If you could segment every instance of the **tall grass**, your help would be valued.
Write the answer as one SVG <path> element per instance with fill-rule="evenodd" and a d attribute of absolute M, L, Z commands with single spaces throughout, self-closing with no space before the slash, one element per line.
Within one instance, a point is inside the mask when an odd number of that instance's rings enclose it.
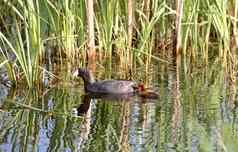
<path fill-rule="evenodd" d="M 117 9 L 118 9 L 119 3 L 119 1 L 115 0 L 107 1 L 109 0 L 103 1 L 105 0 L 98 0 L 97 3 L 98 8 L 95 9 L 100 11 L 96 12 L 96 27 L 98 34 L 97 41 L 98 39 L 98 46 L 100 50 L 105 51 L 105 57 L 107 57 L 109 58 L 109 62 L 107 63 L 111 64 L 113 39 L 114 35 L 114 27 L 116 23 L 117 14 L 115 14 Z"/>
<path fill-rule="evenodd" d="M 83 2 L 77 2 L 66 0 L 67 1 L 62 1 L 62 4 L 60 1 L 53 3 L 54 2 L 44 0 L 44 5 L 47 9 L 47 18 L 45 18 L 49 23 L 49 28 L 47 29 L 50 35 L 48 36 L 50 37 L 56 41 L 56 44 L 54 44 L 57 49 L 55 53 L 58 54 L 61 59 L 65 55 L 69 58 L 70 58 L 73 64 L 74 60 L 76 54 L 75 52 L 76 48 L 77 40 L 78 38 L 82 44 L 83 42 L 83 35 L 84 37 L 82 30 L 84 27 L 82 20 L 84 13 L 82 13 L 82 9 L 77 9 L 78 6 L 83 6 Z M 82 35 L 78 36 L 75 33 L 76 31 L 80 33 Z M 63 62 L 62 59 L 61 62 Z"/>
<path fill-rule="evenodd" d="M 137 10 L 138 12 L 138 17 L 140 25 L 141 26 L 140 29 L 137 29 L 138 35 L 139 36 L 138 43 L 138 48 L 136 48 L 136 51 L 135 56 L 139 62 L 146 65 L 147 68 L 150 63 L 154 44 L 155 43 L 157 42 L 154 42 L 155 31 L 155 27 L 156 23 L 160 20 L 162 15 L 165 11 L 165 5 L 164 3 L 159 5 L 155 4 L 154 3 L 153 10 L 153 14 L 152 14 L 150 19 L 149 20 L 141 10 Z"/>
<path fill-rule="evenodd" d="M 39 68 L 38 70 L 39 63 L 39 59 L 41 55 L 41 45 L 42 47 L 41 39 L 40 10 L 38 2 L 28 1 L 24 3 L 18 2 L 17 5 L 20 9 L 18 11 L 13 4 L 9 2 L 8 5 L 13 12 L 12 15 L 13 19 L 12 24 L 15 28 L 8 32 L 9 33 L 4 33 L 0 32 L 0 38 L 3 46 L 5 46 L 4 50 L 5 52 L 12 51 L 15 55 L 23 72 L 29 87 L 33 87 L 39 79 L 38 80 L 39 74 Z"/>
<path fill-rule="evenodd" d="M 165 43 L 174 39 L 173 31 L 175 30 L 176 15 L 179 16 L 180 28 L 179 36 L 181 39 L 181 45 L 185 71 L 186 73 L 191 65 L 207 65 L 213 62 L 220 61 L 226 69 L 236 62 L 236 52 L 231 50 L 237 43 L 230 43 L 233 39 L 237 41 L 236 31 L 237 15 L 237 0 L 230 1 L 216 0 L 195 1 L 183 0 L 179 6 L 183 6 L 181 10 L 176 12 L 176 5 L 171 1 L 163 0 L 137 1 L 133 1 L 132 10 L 132 23 L 133 27 L 132 34 L 132 42 L 131 47 L 128 43 L 128 20 L 128 4 L 126 0 L 119 1 L 113 0 L 109 1 L 97 0 L 94 4 L 95 43 L 97 50 L 97 63 L 111 66 L 115 59 L 119 59 L 120 63 L 126 69 L 130 63 L 129 60 L 133 59 L 133 65 L 150 65 L 152 60 L 159 62 L 169 59 L 172 46 Z M 87 9 L 85 1 L 62 1 L 58 0 L 54 1 L 45 0 L 41 1 L 32 0 L 28 1 L 20 0 L 15 2 L 7 1 L 3 1 L 1 7 L 0 23 L 1 33 L 1 43 L 2 52 L 6 52 L 13 51 L 17 58 L 17 64 L 23 72 L 29 86 L 33 86 L 34 82 L 39 81 L 40 77 L 40 72 L 38 67 L 42 64 L 39 62 L 41 57 L 50 50 L 54 50 L 53 55 L 60 57 L 62 63 L 68 63 L 72 65 L 78 65 L 85 61 L 87 49 L 85 45 L 88 39 L 87 32 Z M 2 53 L 4 60 L 8 60 L 7 54 Z M 45 49 L 44 44 L 52 49 Z M 160 47 L 169 49 L 161 51 Z M 235 70 L 234 65 L 233 67 L 228 70 Z M 105 63 L 105 59 L 109 59 Z M 14 18 L 9 20 L 10 17 Z"/>

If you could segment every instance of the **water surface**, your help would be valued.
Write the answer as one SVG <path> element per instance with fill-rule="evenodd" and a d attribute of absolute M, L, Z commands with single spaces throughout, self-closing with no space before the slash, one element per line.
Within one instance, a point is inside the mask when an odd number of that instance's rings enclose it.
<path fill-rule="evenodd" d="M 106 98 L 93 99 L 85 95 L 82 84 L 59 84 L 39 92 L 38 91 L 23 89 L 9 89 L 3 85 L 1 86 L 0 97 L 0 151 L 8 152 L 13 151 L 39 151 L 43 152 L 48 151 L 100 151 L 166 151 L 170 152 L 177 151 L 190 151 L 194 152 L 203 151 L 236 151 L 238 142 L 237 131 L 236 105 L 234 104 L 236 100 L 235 92 L 229 91 L 230 85 L 224 78 L 224 74 L 220 71 L 210 72 L 198 70 L 191 75 L 179 74 L 173 71 L 164 71 L 160 70 L 150 75 L 147 82 L 149 86 L 153 86 L 157 90 L 160 95 L 159 99 L 154 100 L 150 99 L 144 99 L 137 96 L 129 97 L 120 99 Z M 138 82 L 144 74 L 138 74 Z M 115 77 L 119 75 L 116 72 Z M 77 109 L 79 113 L 76 115 Z"/>

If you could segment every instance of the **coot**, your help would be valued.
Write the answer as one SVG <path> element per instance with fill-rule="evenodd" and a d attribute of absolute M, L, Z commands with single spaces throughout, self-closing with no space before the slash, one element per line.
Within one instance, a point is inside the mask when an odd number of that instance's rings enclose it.
<path fill-rule="evenodd" d="M 158 98 L 158 94 L 153 90 L 144 87 L 144 84 L 137 84 L 136 82 L 128 80 L 109 80 L 95 81 L 92 73 L 90 70 L 81 68 L 78 68 L 73 72 L 73 76 L 82 78 L 84 82 L 84 86 L 85 92 L 96 95 L 97 96 L 101 94 L 105 94 L 121 96 L 123 94 L 128 94 L 132 95 L 136 93 L 137 94 L 141 97 L 146 98 L 156 99 Z"/>
<path fill-rule="evenodd" d="M 125 80 L 109 80 L 95 81 L 92 73 L 90 70 L 81 68 L 77 68 L 73 73 L 73 76 L 82 78 L 84 82 L 84 86 L 85 92 L 92 93 L 112 94 L 128 94 L 137 92 L 138 90 L 137 84 L 133 81 Z"/>

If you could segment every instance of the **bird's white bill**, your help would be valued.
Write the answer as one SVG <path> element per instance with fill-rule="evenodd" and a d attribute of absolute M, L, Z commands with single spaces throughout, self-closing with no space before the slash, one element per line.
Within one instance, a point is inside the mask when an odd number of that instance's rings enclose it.
<path fill-rule="evenodd" d="M 78 76 L 78 70 L 76 70 L 73 72 L 73 76 L 76 77 Z"/>

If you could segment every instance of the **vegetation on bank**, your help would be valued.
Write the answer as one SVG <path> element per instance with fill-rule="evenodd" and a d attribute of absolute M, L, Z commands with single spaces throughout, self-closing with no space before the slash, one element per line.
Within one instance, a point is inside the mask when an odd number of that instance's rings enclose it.
<path fill-rule="evenodd" d="M 133 68 L 137 64 L 149 66 L 152 60 L 156 60 L 160 63 L 171 63 L 173 59 L 182 57 L 182 65 L 185 73 L 191 72 L 190 67 L 195 65 L 206 66 L 210 63 L 220 63 L 228 74 L 231 81 L 234 81 L 236 77 L 237 57 L 236 52 L 238 44 L 237 29 L 238 0 L 197 0 L 193 1 L 187 0 L 178 0 L 174 1 L 164 0 L 145 0 L 141 1 L 125 0 L 91 0 L 83 1 L 61 0 L 52 1 L 48 0 L 18 0 L 14 1 L 6 0 L 0 1 L 0 40 L 1 62 L 0 67 L 5 66 L 8 72 L 9 78 L 16 83 L 20 79 L 25 80 L 30 88 L 41 82 L 42 74 L 45 70 L 44 65 L 56 62 L 54 59 L 57 58 L 57 62 L 72 65 L 85 64 L 86 59 L 91 59 L 95 58 L 95 62 L 106 65 L 110 67 L 115 58 L 124 70 L 128 70 Z"/>

